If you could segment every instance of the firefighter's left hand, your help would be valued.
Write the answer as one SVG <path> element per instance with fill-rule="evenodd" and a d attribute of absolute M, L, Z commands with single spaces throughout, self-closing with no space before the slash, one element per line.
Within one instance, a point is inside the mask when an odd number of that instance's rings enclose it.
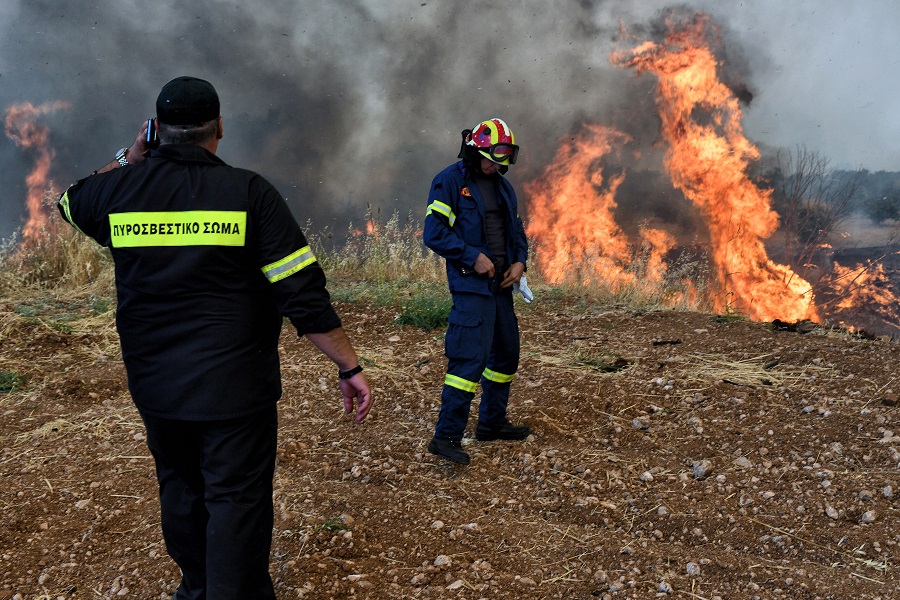
<path fill-rule="evenodd" d="M 355 420 L 356 423 L 361 423 L 367 416 L 373 404 L 373 400 L 370 388 L 365 376 L 361 373 L 360 372 L 348 379 L 342 379 L 340 382 L 340 387 L 343 397 L 345 412 L 349 414 L 353 411 L 354 403 L 356 399 L 357 410 Z"/>
<path fill-rule="evenodd" d="M 504 277 L 501 283 L 501 288 L 507 288 L 519 281 L 525 269 L 525 265 L 520 262 L 515 262 L 503 273 Z"/>

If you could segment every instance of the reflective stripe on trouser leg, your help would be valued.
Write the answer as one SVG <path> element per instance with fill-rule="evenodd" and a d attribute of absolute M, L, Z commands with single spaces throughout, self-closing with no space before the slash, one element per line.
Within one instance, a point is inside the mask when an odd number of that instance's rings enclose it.
<path fill-rule="evenodd" d="M 518 323 L 514 311 L 512 292 L 511 288 L 497 292 L 495 307 L 495 322 L 491 349 L 486 369 L 482 373 L 481 383 L 482 387 L 482 397 L 479 408 L 479 423 L 487 425 L 498 425 L 504 423 L 506 419 L 511 383 L 517 370 L 520 356 L 520 343 Z"/>
<path fill-rule="evenodd" d="M 487 364 L 492 340 L 495 313 L 493 296 L 457 293 L 453 295 L 453 304 L 445 337 L 445 353 L 448 359 L 447 373 L 442 391 L 440 412 L 435 430 L 435 437 L 458 440 L 463 437 L 477 385 Z"/>

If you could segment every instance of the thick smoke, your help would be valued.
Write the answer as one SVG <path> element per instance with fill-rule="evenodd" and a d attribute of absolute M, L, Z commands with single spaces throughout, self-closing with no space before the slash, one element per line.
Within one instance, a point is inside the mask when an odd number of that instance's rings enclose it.
<path fill-rule="evenodd" d="M 55 157 L 52 178 L 60 188 L 107 162 L 118 148 L 131 142 L 143 119 L 153 115 L 157 91 L 170 78 L 187 73 L 211 80 L 220 92 L 226 134 L 218 152 L 229 163 L 261 172 L 285 195 L 299 220 L 340 229 L 349 221 L 361 222 L 368 206 L 422 220 L 430 177 L 457 155 L 460 131 L 494 115 L 504 118 L 514 130 L 523 152 L 509 176 L 518 183 L 537 176 L 552 157 L 560 139 L 579 130 L 583 122 L 609 124 L 634 136 L 634 148 L 652 148 L 659 138 L 653 114 L 653 80 L 610 65 L 608 54 L 620 44 L 620 26 L 647 34 L 669 5 L 661 0 L 476 2 L 471 0 L 349 0 L 314 2 L 275 0 L 255 4 L 230 0 L 158 0 L 150 4 L 103 0 L 61 3 L 48 0 L 6 0 L 0 7 L 0 109 L 19 102 L 68 101 L 72 107 L 41 118 L 50 128 Z M 752 9 L 712 0 L 696 0 L 688 9 L 709 11 L 728 31 L 727 59 L 736 78 L 729 82 L 771 107 L 772 97 L 765 94 L 765 77 L 786 70 L 781 49 L 789 47 L 790 33 L 782 2 L 763 0 Z M 5 137 L 0 140 L 0 180 L 9 199 L 0 208 L 0 237 L 7 237 L 23 218 L 24 179 L 32 157 Z M 821 25 L 822 14 L 802 15 L 809 2 L 801 2 L 794 18 L 804 32 L 804 17 Z M 759 126 L 783 133 L 793 125 L 774 122 Z M 786 141 L 816 147 L 816 140 L 796 136 Z M 644 153 L 644 168 L 654 168 L 652 152 Z M 767 50 L 777 35 L 776 56 Z M 793 60 L 806 61 L 805 51 Z"/>
<path fill-rule="evenodd" d="M 363 218 L 367 206 L 421 216 L 431 175 L 455 158 L 461 130 L 485 118 L 501 116 L 511 123 L 524 149 L 519 178 L 534 172 L 551 153 L 556 139 L 581 119 L 602 117 L 609 89 L 604 56 L 610 33 L 603 33 L 590 6 L 566 4 L 564 13 L 550 19 L 542 2 L 484 6 L 473 2 L 364 2 L 304 3 L 276 0 L 258 6 L 244 3 L 158 1 L 150 5 L 100 0 L 77 7 L 27 0 L 5 9 L 9 16 L 0 44 L 0 107 L 20 102 L 69 101 L 72 109 L 48 117 L 55 154 L 53 179 L 60 188 L 107 162 L 117 148 L 131 142 L 143 119 L 155 114 L 154 101 L 160 87 L 173 76 L 191 74 L 211 80 L 220 92 L 225 134 L 219 153 L 228 163 L 260 171 L 281 190 L 300 219 L 328 227 Z M 0 146 L 5 190 L 20 190 L 30 159 L 6 138 Z M 22 211 L 14 202 L 8 204 L 0 236 L 21 223 Z"/>

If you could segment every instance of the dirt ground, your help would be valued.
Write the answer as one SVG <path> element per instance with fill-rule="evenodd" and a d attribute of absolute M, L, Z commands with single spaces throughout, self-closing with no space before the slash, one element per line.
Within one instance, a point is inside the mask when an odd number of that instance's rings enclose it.
<path fill-rule="evenodd" d="M 284 392 L 276 482 L 276 518 L 271 569 L 280 598 L 794 598 L 875 599 L 900 598 L 900 575 L 894 562 L 900 540 L 900 433 L 898 415 L 897 344 L 818 329 L 805 334 L 738 319 L 679 312 L 640 312 L 539 298 L 533 305 L 518 304 L 524 355 L 513 389 L 510 417 L 531 425 L 534 435 L 525 442 L 464 442 L 473 459 L 468 467 L 451 466 L 424 452 L 435 423 L 444 368 L 442 332 L 397 326 L 392 309 L 339 303 L 338 307 L 378 396 L 371 419 L 359 427 L 343 415 L 333 366 L 285 327 L 282 338 Z M 0 372 L 22 374 L 0 394 L 0 478 L 0 599 L 167 598 L 175 591 L 179 576 L 161 541 L 156 484 L 140 421 L 127 393 L 111 312 L 93 317 L 89 300 L 65 304 L 46 300 L 0 306 Z"/>

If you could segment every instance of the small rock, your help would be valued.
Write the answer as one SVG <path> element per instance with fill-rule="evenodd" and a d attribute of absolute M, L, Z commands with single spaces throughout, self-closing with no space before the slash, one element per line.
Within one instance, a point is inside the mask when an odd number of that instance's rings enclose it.
<path fill-rule="evenodd" d="M 701 571 L 700 566 L 693 562 L 688 562 L 685 569 L 687 574 L 692 576 L 696 576 L 700 575 Z"/>
<path fill-rule="evenodd" d="M 457 580 L 448 585 L 446 589 L 451 590 L 455 590 L 461 588 L 464 584 L 465 583 L 461 580 Z"/>
<path fill-rule="evenodd" d="M 650 422 L 648 417 L 644 416 L 638 417 L 632 420 L 631 424 L 632 428 L 643 430 L 646 430 L 650 428 Z"/>
<path fill-rule="evenodd" d="M 860 518 L 860 522 L 864 524 L 868 524 L 872 523 L 876 520 L 876 516 L 875 511 L 865 511 Z"/>
<path fill-rule="evenodd" d="M 436 529 L 441 529 L 445 526 L 444 525 L 443 521 L 439 520 L 435 520 L 431 525 L 431 528 Z"/>
<path fill-rule="evenodd" d="M 710 475 L 713 469 L 713 465 L 711 461 L 704 459 L 704 460 L 693 462 L 693 475 L 695 479 L 702 479 Z"/>
<path fill-rule="evenodd" d="M 452 564 L 452 560 L 449 556 L 445 555 L 438 555 L 434 561 L 434 566 L 440 567 L 445 566 L 449 566 Z"/>
<path fill-rule="evenodd" d="M 659 584 L 658 591 L 660 593 L 667 594 L 671 594 L 673 591 L 672 585 L 664 581 Z"/>
<path fill-rule="evenodd" d="M 652 482 L 654 478 L 653 479 L 653 475 L 648 471 L 644 471 L 639 477 L 640 480 L 646 482 Z"/>
<path fill-rule="evenodd" d="M 744 456 L 740 456 L 732 462 L 737 466 L 744 469 L 748 469 L 753 467 L 753 463 L 749 459 Z"/>
<path fill-rule="evenodd" d="M 825 509 L 826 515 L 832 519 L 839 519 L 840 515 L 839 511 L 832 506 L 828 504 Z"/>

